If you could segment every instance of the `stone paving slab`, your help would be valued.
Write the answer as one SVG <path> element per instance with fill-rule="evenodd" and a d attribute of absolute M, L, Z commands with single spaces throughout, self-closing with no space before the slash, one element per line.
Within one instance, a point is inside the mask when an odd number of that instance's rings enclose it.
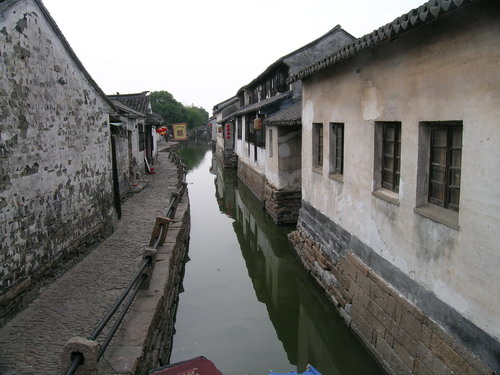
<path fill-rule="evenodd" d="M 163 216 L 168 205 L 171 193 L 175 191 L 178 183 L 176 166 L 168 159 L 166 152 L 160 152 L 155 168 L 156 174 L 147 176 L 148 185 L 143 191 L 128 198 L 122 206 L 122 218 L 117 225 L 115 232 L 70 270 L 40 293 L 38 297 L 22 312 L 0 329 L 0 375 L 19 375 L 23 374 L 52 375 L 59 373 L 61 366 L 61 356 L 65 342 L 75 336 L 87 337 L 91 335 L 101 319 L 106 314 L 137 271 L 142 260 L 142 251 L 148 245 L 156 216 Z M 98 340 L 106 335 L 106 330 L 101 333 Z"/>

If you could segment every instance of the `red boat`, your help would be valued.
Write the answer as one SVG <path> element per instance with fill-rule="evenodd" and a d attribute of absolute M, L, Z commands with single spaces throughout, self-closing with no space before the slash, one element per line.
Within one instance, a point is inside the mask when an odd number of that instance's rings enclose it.
<path fill-rule="evenodd" d="M 185 361 L 173 363 L 157 369 L 149 373 L 151 375 L 223 375 L 211 361 L 202 356 L 199 356 Z M 307 365 L 306 371 L 300 374 L 294 371 L 292 371 L 285 373 L 270 372 L 269 375 L 323 375 L 311 365 Z"/>
<path fill-rule="evenodd" d="M 216 367 L 211 361 L 202 356 L 199 356 L 185 361 L 173 363 L 157 369 L 150 373 L 150 375 L 223 375 Z"/>

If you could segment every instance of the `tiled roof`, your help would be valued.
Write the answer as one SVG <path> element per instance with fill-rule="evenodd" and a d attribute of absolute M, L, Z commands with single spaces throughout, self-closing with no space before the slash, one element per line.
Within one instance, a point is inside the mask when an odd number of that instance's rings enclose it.
<path fill-rule="evenodd" d="M 144 114 L 140 113 L 129 107 L 117 100 L 111 100 L 118 110 L 122 112 L 127 112 L 127 114 L 131 115 L 140 116 L 144 116 Z"/>
<path fill-rule="evenodd" d="M 233 104 L 229 106 L 222 109 L 221 113 L 223 117 L 224 117 L 234 112 L 238 109 L 238 107 L 237 103 L 233 103 Z"/>
<path fill-rule="evenodd" d="M 162 117 L 158 114 L 154 113 L 149 113 L 151 114 L 147 114 L 147 123 L 153 125 L 158 126 L 164 124 L 165 122 Z"/>
<path fill-rule="evenodd" d="M 150 100 L 148 95 L 147 97 L 147 92 L 143 92 L 141 93 L 130 94 L 122 95 L 107 95 L 112 100 L 116 100 L 137 111 L 143 114 L 147 114 L 151 112 L 149 108 Z"/>
<path fill-rule="evenodd" d="M 236 96 L 234 96 L 229 99 L 226 99 L 226 100 L 222 102 L 217 104 L 213 107 L 214 111 L 219 111 L 230 105 L 235 103 L 239 101 L 239 98 Z"/>
<path fill-rule="evenodd" d="M 298 101 L 290 106 L 264 119 L 263 122 L 265 125 L 284 126 L 299 126 L 303 123 L 301 122 L 302 110 L 302 102 Z"/>
<path fill-rule="evenodd" d="M 366 49 L 371 48 L 406 32 L 448 14 L 453 11 L 464 7 L 480 0 L 431 0 L 419 7 L 397 18 L 393 21 L 364 36 L 349 44 L 332 54 L 316 62 L 302 70 L 290 76 L 287 81 L 289 84 L 308 77 L 316 73 L 326 69 L 340 62 L 349 58 Z"/>
<path fill-rule="evenodd" d="M 232 114 L 235 115 L 240 115 L 256 111 L 261 109 L 267 106 L 275 103 L 292 95 L 292 91 L 287 91 L 287 92 L 279 94 L 253 104 L 249 105 L 234 113 Z"/>
<path fill-rule="evenodd" d="M 348 35 L 351 40 L 355 39 L 354 37 L 342 29 L 341 25 L 337 25 L 325 34 L 318 38 L 303 46 L 298 49 L 293 51 L 282 57 L 277 60 L 272 64 L 263 72 L 244 87 L 251 87 L 259 82 L 268 74 L 278 67 L 283 64 L 286 66 L 294 65 L 297 70 L 308 64 L 307 59 L 308 55 L 302 55 L 301 59 L 297 60 L 292 63 L 288 62 L 289 58 L 295 55 L 299 55 L 300 53 L 311 49 L 322 41 L 331 36 L 335 36 L 337 40 L 338 38 L 337 44 L 340 43 L 340 35 Z M 339 44 L 337 48 L 341 46 Z"/>
<path fill-rule="evenodd" d="M 224 108 L 221 112 L 221 114 L 222 118 L 221 123 L 225 121 L 229 118 L 232 117 L 233 113 L 237 111 L 239 107 L 237 103 L 233 103 L 233 104 L 229 106 Z"/>

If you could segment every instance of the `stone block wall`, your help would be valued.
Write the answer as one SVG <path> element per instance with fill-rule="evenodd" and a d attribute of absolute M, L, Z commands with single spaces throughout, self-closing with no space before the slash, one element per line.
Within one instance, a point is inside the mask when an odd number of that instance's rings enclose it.
<path fill-rule="evenodd" d="M 275 223 L 279 225 L 284 224 L 294 224 L 297 222 L 299 211 L 301 204 L 301 191 L 290 191 L 282 189 L 278 189 L 267 181 L 266 181 L 264 189 L 264 194 L 265 208 Z"/>
<path fill-rule="evenodd" d="M 234 152 L 233 150 L 224 150 L 222 156 L 223 154 L 223 164 L 224 168 L 235 169 L 237 168 L 238 162 L 238 157 Z"/>
<path fill-rule="evenodd" d="M 48 280 L 55 277 L 97 242 L 111 233 L 115 216 L 113 208 L 109 116 L 110 106 L 68 49 L 41 8 L 33 1 L 24 0 L 16 2 L 8 1 L 0 4 L 0 75 L 0 189 L 0 325 L 17 312 L 35 296 L 39 287 Z"/>
<path fill-rule="evenodd" d="M 239 160 L 238 165 L 238 170 L 237 172 L 238 176 L 253 193 L 261 202 L 264 200 L 264 188 L 266 181 L 265 176 L 249 166 L 245 163 Z"/>
<path fill-rule="evenodd" d="M 182 281 L 185 263 L 189 245 L 190 225 L 189 201 L 186 195 L 177 208 L 176 216 L 169 229 L 166 240 L 166 245 L 167 250 L 170 255 L 168 261 L 168 277 L 164 286 L 164 293 L 151 322 L 151 328 L 146 338 L 142 356 L 138 362 L 138 374 L 146 374 L 150 369 L 165 365 L 169 363 L 172 346 L 172 339 L 174 332 L 174 326 L 178 303 L 178 298 L 182 285 Z"/>
<path fill-rule="evenodd" d="M 220 146 L 216 144 L 215 147 L 214 145 L 217 159 L 221 162 L 223 168 L 232 169 L 236 169 L 238 166 L 238 157 L 236 153 L 232 149 L 228 150 L 225 150 Z"/>
<path fill-rule="evenodd" d="M 332 249 L 325 245 L 325 239 L 319 232 L 313 233 L 307 224 L 302 225 L 300 218 L 297 230 L 291 233 L 289 237 L 302 262 L 339 310 L 341 316 L 389 374 L 440 375 L 463 374 L 475 375 L 495 373 L 487 364 L 459 341 L 456 337 L 449 334 L 444 328 L 407 299 L 397 290 L 380 276 L 349 249 L 344 248 L 333 256 Z M 339 240 L 338 244 L 346 241 Z"/>

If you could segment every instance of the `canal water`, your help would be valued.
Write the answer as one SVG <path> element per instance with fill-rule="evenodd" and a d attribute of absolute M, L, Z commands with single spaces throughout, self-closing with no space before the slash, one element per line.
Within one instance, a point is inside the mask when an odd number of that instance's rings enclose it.
<path fill-rule="evenodd" d="M 187 177 L 192 221 L 189 254 L 176 318 L 171 363 L 202 355 L 213 361 L 224 375 L 266 375 L 270 369 L 277 372 L 304 371 L 307 364 L 312 364 L 324 375 L 380 375 L 384 373 L 345 325 L 335 309 L 311 277 L 303 268 L 286 236 L 293 227 L 276 227 L 260 204 L 237 177 L 234 171 L 222 171 L 207 145 L 187 144 L 179 151 L 189 170 Z"/>

